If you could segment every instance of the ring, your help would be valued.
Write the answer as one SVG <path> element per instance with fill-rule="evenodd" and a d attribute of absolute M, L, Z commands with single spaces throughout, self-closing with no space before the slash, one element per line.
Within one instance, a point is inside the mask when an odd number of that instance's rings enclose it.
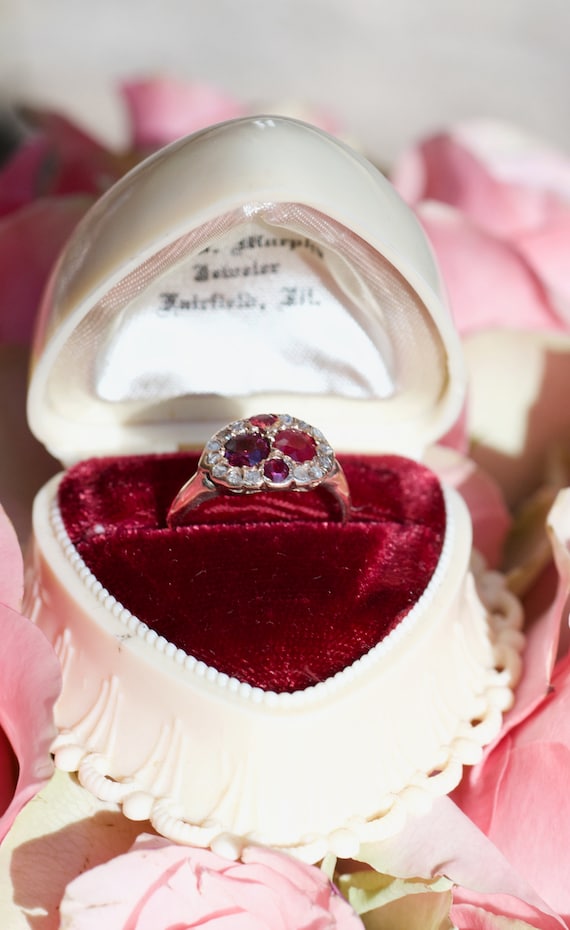
<path fill-rule="evenodd" d="M 263 414 L 233 422 L 216 433 L 207 443 L 201 455 L 196 472 L 183 486 L 176 496 L 168 512 L 167 521 L 170 527 L 184 525 L 188 514 L 207 500 L 221 494 L 249 494 L 268 491 L 309 491 L 318 488 L 328 492 L 334 500 L 341 521 L 346 521 L 350 510 L 350 493 L 345 475 L 330 445 L 320 431 L 303 421 L 289 415 Z"/>

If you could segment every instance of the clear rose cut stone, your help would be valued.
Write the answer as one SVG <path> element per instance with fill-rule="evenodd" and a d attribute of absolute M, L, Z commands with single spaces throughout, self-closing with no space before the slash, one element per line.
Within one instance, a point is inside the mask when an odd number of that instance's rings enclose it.
<path fill-rule="evenodd" d="M 297 430 L 287 429 L 278 432 L 275 437 L 273 444 L 274 448 L 291 459 L 296 462 L 304 462 L 308 461 L 314 457 L 316 449 L 316 444 L 313 438 L 305 433 Z"/>
<path fill-rule="evenodd" d="M 235 487 L 239 487 L 243 482 L 241 471 L 237 468 L 229 468 L 225 476 L 227 481 L 231 486 Z"/>
<path fill-rule="evenodd" d="M 224 453 L 225 457 L 230 464 L 234 466 L 252 466 L 257 465 L 267 457 L 270 447 L 269 441 L 262 435 L 258 433 L 250 433 L 248 434 L 241 434 L 232 437 L 226 442 Z"/>
<path fill-rule="evenodd" d="M 311 481 L 311 478 L 308 467 L 305 465 L 299 465 L 294 468 L 293 474 L 295 479 L 298 483 L 307 483 Z"/>
<path fill-rule="evenodd" d="M 275 458 L 266 462 L 263 469 L 265 477 L 272 482 L 278 483 L 286 480 L 289 475 L 289 468 L 286 462 L 281 459 Z"/>
<path fill-rule="evenodd" d="M 243 476 L 244 484 L 248 487 L 260 487 L 263 482 L 263 478 L 262 473 L 255 469 L 244 468 L 243 472 Z"/>
<path fill-rule="evenodd" d="M 213 466 L 211 474 L 215 478 L 222 478 L 227 473 L 228 469 L 228 465 L 222 462 L 223 463 L 218 463 Z"/>

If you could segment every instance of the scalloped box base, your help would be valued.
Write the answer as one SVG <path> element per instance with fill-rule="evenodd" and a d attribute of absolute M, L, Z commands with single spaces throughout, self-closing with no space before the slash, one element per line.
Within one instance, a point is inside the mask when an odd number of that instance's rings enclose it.
<path fill-rule="evenodd" d="M 39 493 L 34 510 L 33 584 L 28 591 L 28 611 L 54 645 L 63 664 L 64 688 L 55 712 L 60 732 L 54 747 L 58 767 L 78 772 L 82 783 L 101 798 L 121 803 L 127 817 L 149 819 L 158 831 L 178 842 L 229 847 L 227 836 L 259 841 L 286 848 L 313 862 L 328 852 L 353 856 L 360 845 L 397 831 L 409 810 L 424 810 L 434 796 L 453 789 L 464 765 L 478 760 L 482 745 L 496 735 L 516 676 L 520 610 L 496 576 L 484 606 L 470 572 L 471 526 L 463 501 L 419 464 L 393 456 L 342 460 L 353 494 L 353 515 L 345 526 L 328 519 L 318 494 L 253 495 L 238 502 L 221 499 L 192 526 L 169 531 L 164 524 L 167 504 L 196 463 L 192 456 L 174 455 L 83 462 Z"/>

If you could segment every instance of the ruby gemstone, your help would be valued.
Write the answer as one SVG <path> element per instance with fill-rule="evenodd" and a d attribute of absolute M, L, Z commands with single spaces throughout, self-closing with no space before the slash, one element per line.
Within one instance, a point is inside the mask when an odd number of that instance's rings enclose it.
<path fill-rule="evenodd" d="M 278 432 L 274 438 L 273 445 L 275 449 L 286 455 L 296 462 L 304 462 L 313 458 L 316 451 L 316 444 L 314 439 L 310 436 L 303 432 L 291 429 L 287 429 Z"/>
<path fill-rule="evenodd" d="M 276 415 L 267 414 L 265 415 L 257 415 L 249 418 L 249 422 L 254 426 L 261 428 L 266 428 L 274 424 L 278 419 Z"/>
<path fill-rule="evenodd" d="M 273 482 L 278 483 L 286 480 L 289 475 L 289 468 L 287 464 L 283 459 L 275 458 L 267 461 L 263 468 L 264 474 L 267 479 Z"/>
<path fill-rule="evenodd" d="M 262 435 L 257 433 L 251 433 L 247 434 L 239 434 L 229 439 L 225 444 L 224 456 L 232 466 L 253 466 L 258 464 L 266 458 L 269 452 L 270 446 L 268 439 Z"/>

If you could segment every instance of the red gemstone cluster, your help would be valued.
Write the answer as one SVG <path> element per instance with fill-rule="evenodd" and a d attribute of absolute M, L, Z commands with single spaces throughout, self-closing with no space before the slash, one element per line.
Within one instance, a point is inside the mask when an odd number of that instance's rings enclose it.
<path fill-rule="evenodd" d="M 254 491 L 264 489 L 282 489 L 286 487 L 307 488 L 316 487 L 330 472 L 334 463 L 334 453 L 321 432 L 303 421 L 288 415 L 262 414 L 235 422 L 213 436 L 206 446 L 201 462 L 202 467 L 206 469 L 212 481 L 234 491 Z"/>

